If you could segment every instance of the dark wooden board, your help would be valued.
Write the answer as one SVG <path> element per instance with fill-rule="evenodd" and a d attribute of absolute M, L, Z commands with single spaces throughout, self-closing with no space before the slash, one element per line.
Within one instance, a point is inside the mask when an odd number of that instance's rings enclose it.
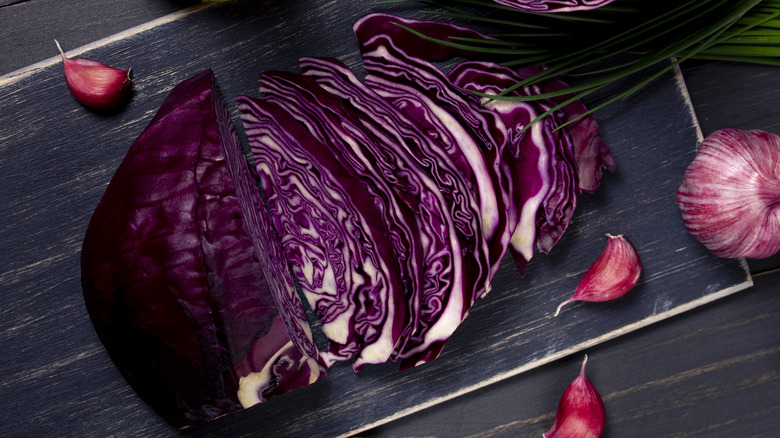
<path fill-rule="evenodd" d="M 588 349 L 587 377 L 598 389 L 604 401 L 607 417 L 607 426 L 602 438 L 683 438 L 774 437 L 777 433 L 777 414 L 780 410 L 780 299 L 780 275 L 756 275 L 753 288 L 663 321 L 646 330 L 640 330 Z M 583 356 L 576 354 L 505 380 L 361 434 L 362 438 L 418 437 L 422 436 L 488 438 L 540 437 L 553 423 L 559 397 L 578 372 Z"/>
<path fill-rule="evenodd" d="M 671 74 L 628 101 L 599 113 L 603 136 L 618 158 L 619 172 L 607 177 L 597 195 L 582 197 L 576 218 L 562 241 L 550 255 L 537 255 L 521 279 L 508 260 L 494 283 L 494 290 L 476 306 L 436 362 L 399 374 L 392 365 L 367 368 L 356 376 L 346 365 L 332 368 L 328 378 L 262 405 L 185 432 L 174 432 L 137 398 L 115 370 L 94 333 L 81 300 L 78 253 L 88 219 L 121 158 L 175 84 L 204 68 L 213 68 L 225 97 L 256 93 L 256 73 L 269 68 L 295 70 L 298 56 L 334 56 L 359 69 L 359 61 L 350 28 L 354 20 L 372 8 L 361 1 L 316 4 L 301 1 L 257 2 L 219 5 L 170 16 L 73 53 L 134 71 L 136 96 L 125 110 L 111 117 L 91 113 L 72 101 L 62 78 L 62 66 L 54 60 L 0 79 L 0 198 L 5 203 L 0 218 L 0 240 L 4 245 L 0 266 L 0 372 L 0 412 L 11 435 L 53 435 L 63 428 L 79 436 L 131 435 L 136 436 L 238 436 L 259 432 L 273 436 L 334 436 L 353 433 L 494 383 L 738 291 L 752 284 L 744 262 L 714 259 L 684 231 L 673 196 L 690 159 L 700 136 L 680 76 Z M 605 232 L 627 234 L 642 254 L 644 269 L 641 284 L 624 299 L 599 305 L 573 305 L 553 319 L 556 305 L 571 294 L 579 278 L 603 249 Z"/>
<path fill-rule="evenodd" d="M 0 61 L 0 75 L 25 68 L 57 53 L 53 40 L 57 38 L 66 50 L 82 46 L 123 31 L 133 26 L 142 24 L 167 14 L 177 12 L 185 7 L 200 3 L 200 0 L 102 0 L 97 3 L 86 0 L 69 1 L 66 7 L 62 2 L 54 0 L 0 0 L 0 45 L 3 49 L 3 57 Z"/>

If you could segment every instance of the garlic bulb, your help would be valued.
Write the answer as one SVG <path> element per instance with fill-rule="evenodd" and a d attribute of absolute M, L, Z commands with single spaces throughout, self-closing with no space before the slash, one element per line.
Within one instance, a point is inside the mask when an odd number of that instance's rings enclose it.
<path fill-rule="evenodd" d="M 635 248 L 623 234 L 615 236 L 606 233 L 608 240 L 603 252 L 591 266 L 580 281 L 573 295 L 567 300 L 561 303 L 556 310 L 554 316 L 558 315 L 562 307 L 568 303 L 576 301 L 600 302 L 613 300 L 626 294 L 637 284 L 641 273 L 641 261 Z"/>
<path fill-rule="evenodd" d="M 99 111 L 112 109 L 120 105 L 128 97 L 132 87 L 130 76 L 130 69 L 123 70 L 108 66 L 98 62 L 84 59 L 70 59 L 66 57 L 59 43 L 55 40 L 63 62 L 66 81 L 70 91 L 77 101 L 88 108 Z"/>
<path fill-rule="evenodd" d="M 686 171 L 677 195 L 677 201 L 682 213 L 683 222 L 690 233 L 717 256 L 727 258 L 741 257 L 766 258 L 780 251 L 780 136 L 760 130 L 721 129 L 709 135 L 698 148 L 696 156 Z"/>
<path fill-rule="evenodd" d="M 584 372 L 587 359 L 587 354 L 583 361 L 579 375 L 566 389 L 559 402 L 555 420 L 551 429 L 542 436 L 546 438 L 598 438 L 603 432 L 606 421 L 605 409 L 600 395 L 594 386 L 585 376 Z"/>

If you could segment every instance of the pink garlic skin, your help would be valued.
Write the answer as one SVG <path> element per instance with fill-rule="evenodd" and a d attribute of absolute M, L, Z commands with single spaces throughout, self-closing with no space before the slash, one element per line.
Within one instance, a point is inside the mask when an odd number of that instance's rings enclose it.
<path fill-rule="evenodd" d="M 605 248 L 600 256 L 588 270 L 580 281 L 573 295 L 567 300 L 561 303 L 556 310 L 555 315 L 556 317 L 565 304 L 576 301 L 600 302 L 609 301 L 621 297 L 631 290 L 638 282 L 641 272 L 641 261 L 635 248 L 625 236 L 606 234 L 608 240 Z"/>
<path fill-rule="evenodd" d="M 55 40 L 64 65 L 65 76 L 68 87 L 71 93 L 79 103 L 90 109 L 101 111 L 115 108 L 125 100 L 132 88 L 130 76 L 130 69 L 123 70 L 108 66 L 98 62 L 84 59 L 70 59 L 66 57 L 59 43 Z"/>
<path fill-rule="evenodd" d="M 562 396 L 558 406 L 555 421 L 551 429 L 542 436 L 546 438 L 599 438 L 604 429 L 606 420 L 605 410 L 602 399 L 595 387 L 586 378 L 584 373 L 587 357 L 585 355 L 579 375 L 567 388 Z"/>
<path fill-rule="evenodd" d="M 710 134 L 698 147 L 697 154 L 685 173 L 683 181 L 678 190 L 677 199 L 684 223 L 690 234 L 717 256 L 725 258 L 745 257 L 758 259 L 772 256 L 780 251 L 780 136 L 761 130 L 722 129 Z"/>

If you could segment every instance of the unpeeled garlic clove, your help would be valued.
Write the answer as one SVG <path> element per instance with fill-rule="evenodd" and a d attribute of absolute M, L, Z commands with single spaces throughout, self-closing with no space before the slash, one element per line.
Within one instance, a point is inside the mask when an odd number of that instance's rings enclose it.
<path fill-rule="evenodd" d="M 63 60 L 66 82 L 71 93 L 79 103 L 90 109 L 101 111 L 114 108 L 121 104 L 128 96 L 133 86 L 130 77 L 131 69 L 123 70 L 108 66 L 98 62 L 84 59 L 71 59 L 65 56 L 64 52 L 57 40 L 55 42 Z"/>
<path fill-rule="evenodd" d="M 561 398 L 558 407 L 554 424 L 550 430 L 543 435 L 544 438 L 598 438 L 604 430 L 606 419 L 605 410 L 602 399 L 595 387 L 585 376 L 584 372 L 587 359 L 587 354 L 583 361 L 578 377 L 570 383 Z"/>
<path fill-rule="evenodd" d="M 555 315 L 556 317 L 564 305 L 574 301 L 600 302 L 612 300 L 623 296 L 637 284 L 641 273 L 641 261 L 635 248 L 623 234 L 615 236 L 606 233 L 608 239 L 604 251 L 588 270 L 579 283 L 573 295 L 567 300 L 561 303 L 556 310 Z"/>

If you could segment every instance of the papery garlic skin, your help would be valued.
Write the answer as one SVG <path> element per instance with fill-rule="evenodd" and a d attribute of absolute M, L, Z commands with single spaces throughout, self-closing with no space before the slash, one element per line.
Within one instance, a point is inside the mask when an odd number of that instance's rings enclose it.
<path fill-rule="evenodd" d="M 641 261 L 637 251 L 631 242 L 623 235 L 614 236 L 606 233 L 608 239 L 605 248 L 599 257 L 588 270 L 580 281 L 573 295 L 567 300 L 561 303 L 556 310 L 555 315 L 556 317 L 564 305 L 574 301 L 581 301 L 598 302 L 609 301 L 621 297 L 631 290 L 638 283 L 641 273 Z"/>
<path fill-rule="evenodd" d="M 63 62 L 66 81 L 70 91 L 77 101 L 88 108 L 100 111 L 115 108 L 123 102 L 131 91 L 132 83 L 130 76 L 131 70 L 123 70 L 108 66 L 98 62 L 84 59 L 71 59 L 66 57 L 59 43 L 55 40 Z"/>
<path fill-rule="evenodd" d="M 758 259 L 772 256 L 780 251 L 780 136 L 761 130 L 722 129 L 711 134 L 699 145 L 696 156 L 685 172 L 683 181 L 678 190 L 677 199 L 685 226 L 692 235 L 717 256 L 726 258 L 745 257 Z"/>
<path fill-rule="evenodd" d="M 599 438 L 604 429 L 606 421 L 605 409 L 600 395 L 594 386 L 585 376 L 584 372 L 587 359 L 587 354 L 583 361 L 579 375 L 567 388 L 561 398 L 558 407 L 554 424 L 550 430 L 543 435 L 544 438 Z"/>

